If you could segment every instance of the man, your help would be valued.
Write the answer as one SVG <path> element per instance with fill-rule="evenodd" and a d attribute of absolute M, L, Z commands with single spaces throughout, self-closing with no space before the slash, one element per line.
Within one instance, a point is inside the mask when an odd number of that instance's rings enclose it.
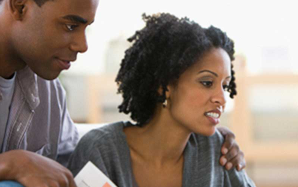
<path fill-rule="evenodd" d="M 64 167 L 67 163 L 68 158 L 78 141 L 78 134 L 66 108 L 65 93 L 57 77 L 61 71 L 70 68 L 70 62 L 75 61 L 78 53 L 84 53 L 87 49 L 85 28 L 93 22 L 98 4 L 98 0 L 0 0 L 0 112 L 1 116 L 0 123 L 0 181 L 7 180 L 15 180 L 26 186 L 75 186 L 72 174 Z M 238 169 L 242 169 L 245 165 L 243 154 L 235 143 L 233 134 L 221 128 L 226 140 L 222 150 L 224 155 L 221 159 L 221 163 L 228 169 L 240 163 Z"/>
<path fill-rule="evenodd" d="M 75 186 L 72 175 L 67 169 L 53 160 L 57 161 L 65 165 L 78 140 L 78 135 L 76 129 L 71 120 L 66 108 L 65 93 L 57 78 L 61 71 L 69 68 L 71 62 L 76 60 L 77 53 L 87 51 L 85 28 L 93 22 L 98 4 L 98 0 L 12 0 L 1 0 L 0 11 L 0 84 L 0 109 L 1 113 L 0 128 L 0 144 L 1 148 L 0 161 L 0 180 L 15 180 L 26 186 Z"/>

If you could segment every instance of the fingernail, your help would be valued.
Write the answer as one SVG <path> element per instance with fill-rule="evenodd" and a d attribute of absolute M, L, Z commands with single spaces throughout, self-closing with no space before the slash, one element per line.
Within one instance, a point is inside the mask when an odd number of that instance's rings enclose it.
<path fill-rule="evenodd" d="M 227 161 L 226 157 L 225 159 L 224 157 L 222 160 L 222 165 L 225 165 Z"/>
<path fill-rule="evenodd" d="M 232 167 L 232 163 L 228 162 L 226 166 L 227 170 L 230 170 Z"/>
<path fill-rule="evenodd" d="M 242 167 L 242 165 L 240 164 L 238 164 L 238 169 L 239 171 Z"/>
<path fill-rule="evenodd" d="M 226 154 L 228 151 L 228 149 L 227 148 L 223 148 L 222 152 L 224 153 L 222 154 Z"/>

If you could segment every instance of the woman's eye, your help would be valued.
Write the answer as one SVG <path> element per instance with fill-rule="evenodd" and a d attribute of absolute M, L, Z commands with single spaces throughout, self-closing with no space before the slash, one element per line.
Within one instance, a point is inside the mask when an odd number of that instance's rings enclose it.
<path fill-rule="evenodd" d="M 213 84 L 213 82 L 211 81 L 201 81 L 201 84 L 206 87 L 211 87 Z"/>
<path fill-rule="evenodd" d="M 223 87 L 224 91 L 228 91 L 230 86 L 228 85 L 223 85 Z"/>
<path fill-rule="evenodd" d="M 73 31 L 78 25 L 68 24 L 66 24 L 66 26 L 69 31 Z"/>

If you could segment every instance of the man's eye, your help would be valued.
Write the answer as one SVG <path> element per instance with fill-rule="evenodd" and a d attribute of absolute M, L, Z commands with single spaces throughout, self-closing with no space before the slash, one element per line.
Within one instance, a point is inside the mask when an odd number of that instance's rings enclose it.
<path fill-rule="evenodd" d="M 66 24 L 66 28 L 70 31 L 73 31 L 77 26 L 78 28 L 78 25 L 68 24 Z"/>
<path fill-rule="evenodd" d="M 213 84 L 213 82 L 211 81 L 201 81 L 201 84 L 206 87 L 211 87 Z"/>

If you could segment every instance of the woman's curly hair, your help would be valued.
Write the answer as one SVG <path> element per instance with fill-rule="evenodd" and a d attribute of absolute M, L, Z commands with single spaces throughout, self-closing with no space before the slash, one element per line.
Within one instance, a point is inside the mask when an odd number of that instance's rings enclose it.
<path fill-rule="evenodd" d="M 128 39 L 129 42 L 134 42 L 132 46 L 125 51 L 125 56 L 121 63 L 121 66 L 116 79 L 118 86 L 118 93 L 122 94 L 123 100 L 118 110 L 127 114 L 131 113 L 131 118 L 141 126 L 149 122 L 153 115 L 158 102 L 163 103 L 166 99 L 165 95 L 168 83 L 175 83 L 184 71 L 204 55 L 204 53 L 213 48 L 222 48 L 227 52 L 231 60 L 234 60 L 234 43 L 226 34 L 216 27 L 203 28 L 198 24 L 186 18 L 179 19 L 171 14 L 166 13 L 150 16 L 143 14 L 143 19 L 147 25 L 141 30 L 136 32 L 133 36 Z M 232 99 L 236 93 L 236 88 L 234 70 L 231 67 L 231 74 L 232 78 L 228 90 Z M 162 94 L 159 94 L 158 89 L 162 87 Z"/>

